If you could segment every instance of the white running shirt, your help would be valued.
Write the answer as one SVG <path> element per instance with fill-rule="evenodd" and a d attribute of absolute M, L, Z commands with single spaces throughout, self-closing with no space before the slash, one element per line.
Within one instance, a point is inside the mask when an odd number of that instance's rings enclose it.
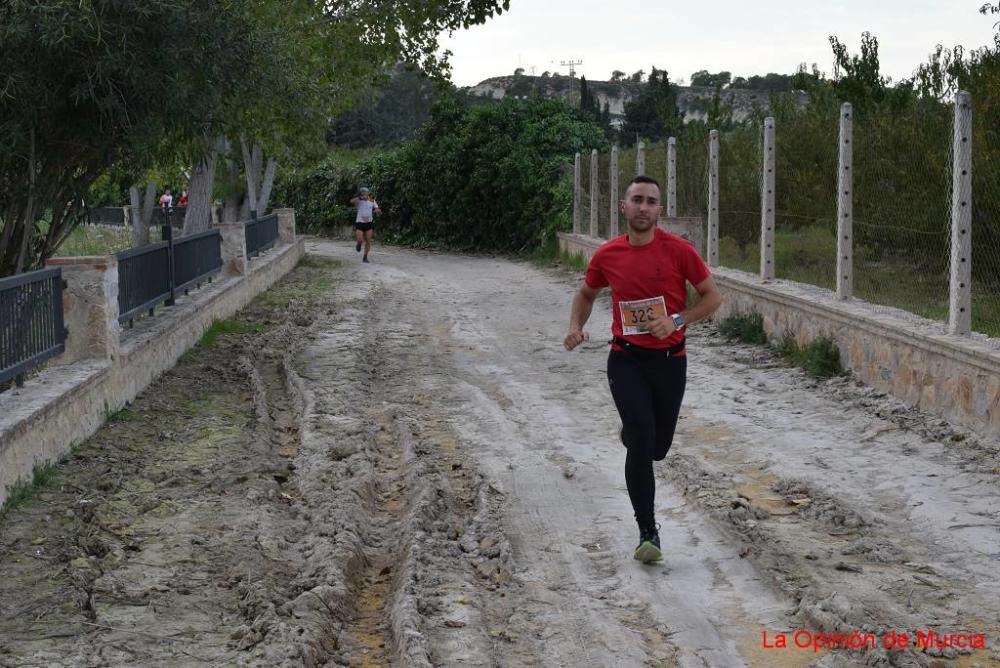
<path fill-rule="evenodd" d="M 372 199 L 362 200 L 358 199 L 357 206 L 356 222 L 363 223 L 373 222 L 373 210 L 378 207 L 377 202 Z"/>

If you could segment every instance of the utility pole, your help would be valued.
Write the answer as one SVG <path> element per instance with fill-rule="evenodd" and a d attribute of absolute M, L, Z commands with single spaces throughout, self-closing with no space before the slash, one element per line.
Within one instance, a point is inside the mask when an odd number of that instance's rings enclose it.
<path fill-rule="evenodd" d="M 560 62 L 560 65 L 569 67 L 569 74 L 570 78 L 575 78 L 575 65 L 580 65 L 584 62 L 581 60 L 565 60 Z"/>

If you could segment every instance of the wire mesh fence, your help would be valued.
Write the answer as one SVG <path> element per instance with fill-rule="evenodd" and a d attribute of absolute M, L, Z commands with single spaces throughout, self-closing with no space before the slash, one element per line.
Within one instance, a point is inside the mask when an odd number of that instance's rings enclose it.
<path fill-rule="evenodd" d="M 854 251 L 854 296 L 880 306 L 896 307 L 931 319 L 944 320 L 948 319 L 952 154 L 952 122 L 950 110 L 943 105 L 927 105 L 921 108 L 899 110 L 891 116 L 857 114 L 854 127 Z"/>
<path fill-rule="evenodd" d="M 776 127 L 776 188 L 774 261 L 775 277 L 814 285 L 833 290 L 836 286 L 838 139 L 839 129 L 839 113 L 834 110 L 819 112 L 811 110 L 785 118 L 779 118 Z"/>
<path fill-rule="evenodd" d="M 617 234 L 611 228 L 611 204 L 612 200 L 611 185 L 611 157 L 610 152 L 599 153 L 598 177 L 598 206 L 597 210 L 598 216 L 598 237 L 606 239 L 612 238 Z"/>
<path fill-rule="evenodd" d="M 589 234 L 589 226 L 591 205 L 590 196 L 591 187 L 590 182 L 591 165 L 590 154 L 580 153 L 580 193 L 577 199 L 580 207 L 579 219 L 580 229 L 581 234 Z"/>
<path fill-rule="evenodd" d="M 973 100 L 972 182 L 972 330 L 1000 338 L 1000 179 L 1000 104 L 995 100 Z"/>
<path fill-rule="evenodd" d="M 618 168 L 620 195 L 623 197 L 629 183 L 637 174 L 637 162 L 638 148 L 635 146 L 621 150 Z"/>
<path fill-rule="evenodd" d="M 853 295 L 881 309 L 899 309 L 941 322 L 948 320 L 950 295 L 955 106 L 929 98 L 890 110 L 855 110 L 853 121 L 851 202 L 853 210 Z M 775 134 L 776 163 L 774 260 L 775 276 L 832 290 L 837 289 L 838 185 L 841 115 L 839 105 L 829 103 L 778 116 Z M 990 342 L 1000 346 L 1000 179 L 1000 104 L 987 99 L 972 115 L 972 270 L 971 274 L 972 330 L 995 338 Z M 751 119 L 719 133 L 719 266 L 759 273 L 763 182 L 763 119 Z M 612 158 L 608 150 L 597 156 L 597 198 L 591 204 L 591 154 L 581 155 L 580 231 L 590 234 L 590 209 L 596 205 L 597 231 L 601 238 L 612 238 L 623 231 L 624 218 L 620 216 L 618 229 L 612 229 L 612 210 L 639 169 L 637 147 L 620 149 L 618 160 L 618 193 L 611 193 Z M 709 133 L 691 128 L 676 139 L 676 191 L 678 216 L 705 218 L 708 207 Z M 644 173 L 662 182 L 666 201 L 667 142 L 644 146 Z"/>
<path fill-rule="evenodd" d="M 696 216 L 704 218 L 707 211 L 707 192 L 709 147 L 707 133 L 684 132 L 677 140 L 676 148 L 677 196 L 677 211 L 679 216 Z"/>
<path fill-rule="evenodd" d="M 761 165 L 763 130 L 761 121 L 751 121 L 719 134 L 719 261 L 722 266 L 753 272 L 759 271 L 760 261 L 761 195 Z"/>

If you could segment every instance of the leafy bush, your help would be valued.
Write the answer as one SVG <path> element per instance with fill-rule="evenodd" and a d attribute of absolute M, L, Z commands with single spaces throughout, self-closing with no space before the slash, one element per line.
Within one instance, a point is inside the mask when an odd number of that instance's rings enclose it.
<path fill-rule="evenodd" d="M 352 164 L 338 164 L 332 157 L 313 170 L 286 178 L 278 187 L 276 200 L 295 209 L 304 229 L 317 232 L 350 222 L 350 207 L 345 205 L 360 184 L 368 185 L 384 213 L 379 220 L 380 237 L 417 246 L 440 245 L 455 249 L 494 252 L 527 252 L 554 237 L 557 230 L 569 228 L 572 193 L 572 165 L 567 157 L 578 151 L 607 148 L 603 130 L 558 99 L 504 100 L 494 105 L 470 105 L 455 97 L 445 97 L 435 105 L 431 119 L 411 142 Z"/>

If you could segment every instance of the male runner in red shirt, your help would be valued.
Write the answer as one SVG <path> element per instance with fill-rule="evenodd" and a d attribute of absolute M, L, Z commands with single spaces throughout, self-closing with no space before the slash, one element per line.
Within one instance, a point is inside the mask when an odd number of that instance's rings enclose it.
<path fill-rule="evenodd" d="M 581 287 L 574 295 L 568 332 L 563 343 L 568 351 L 590 338 L 583 329 L 592 311 L 594 301 L 604 287 L 611 287 L 613 316 L 611 349 L 606 366 L 611 393 L 622 421 L 621 439 L 627 450 L 625 470 L 626 483 L 641 537 L 633 557 L 645 563 L 662 560 L 657 526 L 654 519 L 655 484 L 652 462 L 662 460 L 670 449 L 685 389 L 687 364 L 684 332 L 687 326 L 711 315 L 722 302 L 709 270 L 690 242 L 661 230 L 656 223 L 662 208 L 658 181 L 646 176 L 638 176 L 628 186 L 621 206 L 628 223 L 628 233 L 602 245 L 592 256 Z M 691 283 L 701 297 L 696 304 L 686 309 L 687 283 Z"/>

